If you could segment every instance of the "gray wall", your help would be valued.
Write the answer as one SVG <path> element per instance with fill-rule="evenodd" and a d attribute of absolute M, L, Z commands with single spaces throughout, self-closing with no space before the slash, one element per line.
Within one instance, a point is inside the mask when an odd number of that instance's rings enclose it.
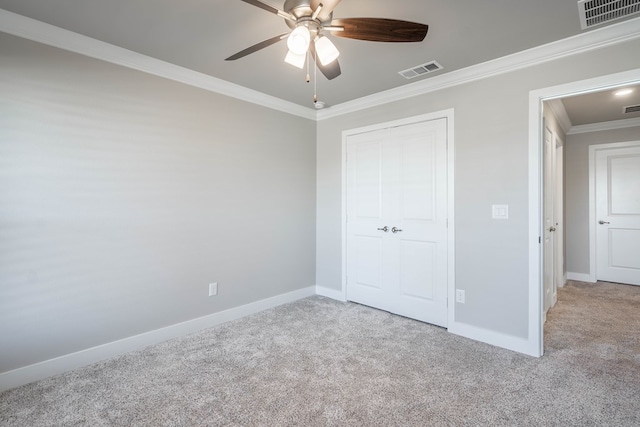
<path fill-rule="evenodd" d="M 560 84 L 640 67 L 640 57 L 633 53 L 640 51 L 640 41 L 635 41 L 569 57 L 509 73 L 325 120 L 318 122 L 317 252 L 316 281 L 318 285 L 339 290 L 341 283 L 341 134 L 344 130 L 450 108 L 455 108 L 455 213 L 456 287 L 466 290 L 466 305 L 456 305 L 456 321 L 527 339 L 528 331 L 528 105 L 530 91 Z M 491 204 L 509 204 L 509 221 L 491 220 Z"/>
<path fill-rule="evenodd" d="M 566 247 L 566 268 L 569 273 L 590 274 L 589 233 L 589 146 L 600 144 L 640 140 L 640 127 L 629 128 L 572 135 L 568 135 L 565 147 L 565 189 Z"/>
<path fill-rule="evenodd" d="M 315 285 L 315 122 L 0 33 L 0 373 L 16 368 L 302 288 Z M 207 284 L 219 281 L 219 296 L 209 299 Z"/>

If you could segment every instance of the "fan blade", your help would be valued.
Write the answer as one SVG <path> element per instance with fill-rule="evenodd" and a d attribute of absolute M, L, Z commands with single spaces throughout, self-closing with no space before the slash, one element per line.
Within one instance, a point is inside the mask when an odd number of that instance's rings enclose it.
<path fill-rule="evenodd" d="M 289 33 L 285 33 L 263 41 L 241 51 L 227 58 L 226 57 L 226 61 L 236 60 L 243 57 L 274 44 L 283 39 L 287 37 Z"/>
<path fill-rule="evenodd" d="M 322 4 L 322 8 L 318 16 L 318 18 L 321 22 L 329 19 L 331 14 L 335 7 L 339 4 L 341 0 L 312 0 L 310 4 L 311 8 L 314 12 L 320 4 Z"/>
<path fill-rule="evenodd" d="M 259 0 L 240 0 L 247 3 L 260 8 L 269 12 L 275 14 L 284 18 L 295 22 L 295 18 L 288 13 L 273 7 Z"/>
<path fill-rule="evenodd" d="M 332 27 L 343 27 L 344 31 L 332 31 L 332 35 L 340 37 L 369 41 L 386 42 L 421 42 L 426 36 L 428 29 L 428 25 L 399 20 L 378 18 L 346 18 L 344 19 L 334 19 L 331 23 Z M 331 28 L 327 29 L 331 32 Z"/>
<path fill-rule="evenodd" d="M 341 71 L 339 63 L 337 59 L 325 66 L 320 61 L 316 59 L 315 43 L 311 43 L 309 47 L 310 52 L 311 56 L 315 61 L 317 66 L 325 77 L 329 80 L 331 80 L 337 77 L 341 74 Z"/>

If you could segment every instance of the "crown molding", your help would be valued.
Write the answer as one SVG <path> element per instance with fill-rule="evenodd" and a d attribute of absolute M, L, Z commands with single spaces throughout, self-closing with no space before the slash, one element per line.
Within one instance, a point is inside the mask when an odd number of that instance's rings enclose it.
<path fill-rule="evenodd" d="M 431 77 L 422 81 L 408 84 L 392 89 L 333 106 L 325 110 L 318 111 L 317 120 L 322 120 L 381 105 L 425 94 L 450 87 L 506 73 L 577 54 L 633 40 L 640 38 L 640 18 L 637 18 L 608 26 L 519 52 L 493 60 L 436 76 Z"/>
<path fill-rule="evenodd" d="M 549 107 L 552 113 L 558 122 L 558 123 L 566 135 L 570 131 L 573 126 L 571 122 L 565 107 L 561 99 L 553 99 L 546 102 Z"/>
<path fill-rule="evenodd" d="M 603 122 L 584 125 L 573 126 L 566 135 L 571 135 L 588 133 L 601 131 L 605 131 L 628 128 L 633 127 L 640 127 L 640 118 L 632 118 L 628 119 L 618 120 L 613 121 Z"/>
<path fill-rule="evenodd" d="M 316 120 L 316 110 L 312 109 L 225 81 L 208 75 L 135 52 L 17 14 L 0 9 L 0 31 L 34 41 L 73 52 L 182 83 L 286 113 L 312 120 Z"/>

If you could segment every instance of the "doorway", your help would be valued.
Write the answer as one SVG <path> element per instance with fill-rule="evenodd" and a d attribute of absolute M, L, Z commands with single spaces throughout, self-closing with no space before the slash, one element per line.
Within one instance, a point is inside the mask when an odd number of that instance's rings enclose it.
<path fill-rule="evenodd" d="M 529 333 L 533 354 L 541 356 L 544 350 L 543 335 L 544 312 L 545 304 L 544 268 L 545 252 L 543 243 L 544 229 L 544 207 L 545 191 L 543 178 L 544 174 L 544 135 L 543 102 L 565 97 L 616 88 L 640 83 L 640 69 L 629 71 L 537 90 L 530 92 L 529 102 L 530 107 L 529 126 L 529 201 L 531 214 L 529 220 Z"/>

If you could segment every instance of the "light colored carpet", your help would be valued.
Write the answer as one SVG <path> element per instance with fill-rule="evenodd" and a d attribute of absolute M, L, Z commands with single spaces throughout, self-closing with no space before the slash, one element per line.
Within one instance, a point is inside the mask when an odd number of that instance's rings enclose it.
<path fill-rule="evenodd" d="M 546 352 L 544 358 L 535 359 L 449 334 L 446 330 L 354 304 L 346 304 L 319 297 L 312 297 L 195 334 L 138 351 L 0 394 L 0 426 L 217 426 L 589 426 L 640 426 L 640 287 L 602 283 L 595 285 L 571 282 L 559 292 L 559 302 L 549 315 L 546 327 Z"/>

